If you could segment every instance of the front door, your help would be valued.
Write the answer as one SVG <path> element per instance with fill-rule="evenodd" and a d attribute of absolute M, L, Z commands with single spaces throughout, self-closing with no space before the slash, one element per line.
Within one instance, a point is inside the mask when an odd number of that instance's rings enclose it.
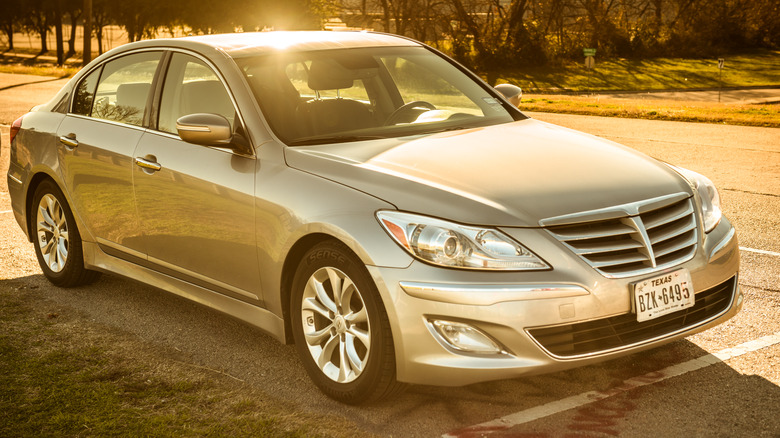
<path fill-rule="evenodd" d="M 235 108 L 221 80 L 204 61 L 189 55 L 174 53 L 164 82 L 157 129 L 144 133 L 136 150 L 133 177 L 138 215 L 149 262 L 162 272 L 242 300 L 253 302 L 260 301 L 259 271 L 256 245 L 254 195 L 256 159 L 235 154 L 231 150 L 206 147 L 184 142 L 176 135 L 175 121 L 181 116 L 194 113 L 213 113 L 225 116 L 234 126 L 238 123 Z"/>

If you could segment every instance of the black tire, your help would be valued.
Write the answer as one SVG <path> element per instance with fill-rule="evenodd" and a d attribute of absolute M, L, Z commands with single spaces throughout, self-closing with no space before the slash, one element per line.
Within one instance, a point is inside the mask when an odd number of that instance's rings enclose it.
<path fill-rule="evenodd" d="M 297 269 L 293 283 L 290 312 L 293 337 L 302 362 L 310 377 L 323 393 L 334 399 L 347 404 L 360 404 L 379 400 L 400 392 L 406 386 L 396 381 L 396 367 L 393 340 L 387 315 L 376 287 L 364 265 L 345 245 L 334 241 L 327 241 L 319 244 L 307 251 Z M 333 288 L 334 283 L 341 283 L 343 287 L 335 286 L 340 292 L 336 298 Z M 318 285 L 325 296 L 316 293 Z M 311 346 L 307 341 L 307 334 L 312 341 Z"/>
<path fill-rule="evenodd" d="M 91 283 L 99 277 L 100 273 L 85 269 L 83 259 L 82 241 L 73 215 L 62 192 L 52 180 L 44 180 L 37 186 L 29 213 L 29 219 L 35 252 L 44 275 L 50 282 L 57 286 L 67 288 Z"/>

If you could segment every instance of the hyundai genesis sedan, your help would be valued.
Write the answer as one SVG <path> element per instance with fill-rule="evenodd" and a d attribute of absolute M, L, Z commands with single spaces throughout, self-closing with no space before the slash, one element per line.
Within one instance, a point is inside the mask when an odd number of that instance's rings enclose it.
<path fill-rule="evenodd" d="M 388 398 L 409 383 L 451 386 L 555 371 L 605 360 L 659 346 L 722 323 L 739 312 L 743 299 L 738 284 L 739 253 L 735 230 L 721 211 L 718 192 L 708 178 L 608 141 L 529 118 L 508 100 L 519 100 L 519 88 L 508 85 L 495 88 L 437 50 L 407 38 L 371 32 L 270 32 L 215 35 L 143 41 L 117 47 L 83 68 L 55 97 L 13 122 L 8 181 L 14 216 L 33 244 L 44 275 L 56 286 L 71 287 L 95 281 L 101 272 L 124 276 L 172 292 L 257 326 L 281 342 L 293 343 L 312 381 L 328 396 L 348 404 Z"/>

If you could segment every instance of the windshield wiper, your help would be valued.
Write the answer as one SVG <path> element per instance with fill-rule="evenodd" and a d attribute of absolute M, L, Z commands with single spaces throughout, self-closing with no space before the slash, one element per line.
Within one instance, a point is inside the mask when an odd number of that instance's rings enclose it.
<path fill-rule="evenodd" d="M 368 136 L 347 135 L 343 136 L 324 136 L 300 139 L 288 142 L 287 145 L 293 146 L 323 144 L 342 142 L 349 142 L 370 140 L 383 139 L 388 138 L 384 136 Z"/>
<path fill-rule="evenodd" d="M 425 134 L 432 134 L 459 130 L 470 129 L 474 127 L 456 126 L 451 126 L 453 127 L 448 127 L 436 130 L 426 131 Z"/>

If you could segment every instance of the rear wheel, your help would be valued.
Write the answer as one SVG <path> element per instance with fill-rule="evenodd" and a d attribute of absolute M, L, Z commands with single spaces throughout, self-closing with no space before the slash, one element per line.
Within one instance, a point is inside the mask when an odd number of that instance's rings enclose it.
<path fill-rule="evenodd" d="M 35 251 L 42 270 L 47 279 L 54 284 L 61 287 L 71 287 L 90 283 L 99 277 L 99 273 L 85 269 L 83 261 L 82 242 L 73 216 L 62 192 L 54 182 L 46 180 L 39 185 L 34 193 L 31 215 L 31 221 Z"/>
<path fill-rule="evenodd" d="M 388 318 L 376 288 L 365 267 L 349 249 L 337 242 L 324 242 L 308 251 L 297 269 L 291 296 L 292 329 L 297 350 L 308 373 L 316 385 L 327 395 L 344 403 L 355 404 L 378 400 L 398 392 L 404 386 L 395 380 L 395 358 Z"/>

